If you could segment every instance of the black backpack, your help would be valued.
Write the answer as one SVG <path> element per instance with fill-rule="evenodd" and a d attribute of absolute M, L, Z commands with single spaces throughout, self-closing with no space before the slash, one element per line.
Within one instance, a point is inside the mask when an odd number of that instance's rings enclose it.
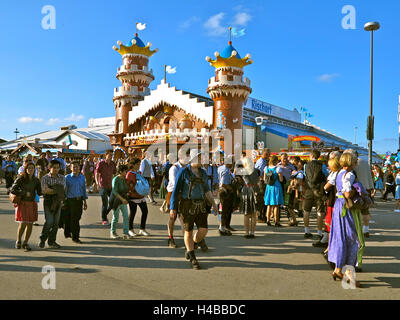
<path fill-rule="evenodd" d="M 266 185 L 274 186 L 275 184 L 275 179 L 273 170 L 269 170 L 268 168 L 268 171 L 266 173 L 266 177 L 265 181 Z"/>

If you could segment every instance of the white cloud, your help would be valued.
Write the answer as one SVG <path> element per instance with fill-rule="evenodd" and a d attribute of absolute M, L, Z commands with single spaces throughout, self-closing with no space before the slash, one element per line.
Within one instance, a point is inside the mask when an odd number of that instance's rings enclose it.
<path fill-rule="evenodd" d="M 71 116 L 64 119 L 64 120 L 69 121 L 80 121 L 84 119 L 86 117 L 82 115 L 75 115 L 73 112 Z"/>
<path fill-rule="evenodd" d="M 43 122 L 43 119 L 39 118 L 25 117 L 20 117 L 18 120 L 18 122 L 23 123 L 38 123 Z"/>
<path fill-rule="evenodd" d="M 58 118 L 51 118 L 45 123 L 50 126 L 51 126 L 55 125 L 60 122 L 62 121 Z"/>
<path fill-rule="evenodd" d="M 182 29 L 187 29 L 193 25 L 194 24 L 200 21 L 200 18 L 195 16 L 192 16 L 192 17 L 180 24 L 179 28 Z"/>
<path fill-rule="evenodd" d="M 334 79 L 340 76 L 339 74 L 335 73 L 333 74 L 323 74 L 317 77 L 317 80 L 320 82 L 332 82 L 333 80 Z"/>
<path fill-rule="evenodd" d="M 249 14 L 244 12 L 240 12 L 236 14 L 234 18 L 233 25 L 244 26 L 246 26 L 248 23 L 252 18 L 253 17 Z"/>
<path fill-rule="evenodd" d="M 204 23 L 204 27 L 207 31 L 208 35 L 213 36 L 220 36 L 228 32 L 228 28 L 221 25 L 221 20 L 224 18 L 225 14 L 224 12 L 212 16 Z"/>

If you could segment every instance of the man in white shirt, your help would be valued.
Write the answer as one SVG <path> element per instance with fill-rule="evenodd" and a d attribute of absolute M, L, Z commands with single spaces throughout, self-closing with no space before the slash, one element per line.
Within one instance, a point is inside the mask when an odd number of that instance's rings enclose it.
<path fill-rule="evenodd" d="M 150 157 L 150 153 L 146 151 L 145 156 L 142 160 L 140 165 L 139 172 L 148 182 L 151 190 L 149 195 L 148 196 L 149 199 L 151 204 L 156 205 L 157 203 L 153 197 L 152 190 L 151 185 L 152 187 L 152 181 L 156 180 L 155 179 L 155 175 L 152 167 L 151 162 L 149 159 Z"/>
<path fill-rule="evenodd" d="M 175 186 L 176 177 L 181 169 L 187 165 L 188 161 L 187 153 L 181 149 L 178 153 L 178 161 L 170 168 L 169 173 L 169 181 L 167 187 L 167 203 L 166 205 L 169 210 L 170 203 L 170 199 Z M 182 216 L 178 213 L 172 214 L 170 213 L 168 224 L 167 223 L 169 237 L 168 242 L 168 246 L 172 248 L 178 248 L 174 240 L 173 234 L 175 222 L 178 216 L 181 223 L 183 236 L 184 235 L 184 231 L 183 227 L 184 225 Z"/>

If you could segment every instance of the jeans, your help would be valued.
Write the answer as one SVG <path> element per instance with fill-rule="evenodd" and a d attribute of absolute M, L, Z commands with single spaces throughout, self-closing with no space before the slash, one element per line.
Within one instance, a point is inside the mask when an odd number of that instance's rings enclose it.
<path fill-rule="evenodd" d="M 124 235 L 128 235 L 129 229 L 128 207 L 128 205 L 122 204 L 115 210 L 113 210 L 113 216 L 111 224 L 111 233 L 115 233 L 116 231 L 117 224 L 119 220 L 119 214 L 120 210 L 122 212 L 123 222 L 123 233 Z"/>
<path fill-rule="evenodd" d="M 146 226 L 146 222 L 148 213 L 148 209 L 146 201 L 144 201 L 138 204 L 134 202 L 130 201 L 129 204 L 130 211 L 129 218 L 129 229 L 132 230 L 133 230 L 133 224 L 134 220 L 137 210 L 137 206 L 139 206 L 142 212 L 141 219 L 140 229 L 142 229 L 144 230 Z"/>
<path fill-rule="evenodd" d="M 48 244 L 51 245 L 55 243 L 56 241 L 56 237 L 59 226 L 60 215 L 61 209 L 61 205 L 59 206 L 57 210 L 52 212 L 50 208 L 51 208 L 51 202 L 46 200 L 45 199 L 44 204 L 45 224 L 44 224 L 40 237 L 41 242 L 45 242 L 48 238 Z"/>
<path fill-rule="evenodd" d="M 101 197 L 102 201 L 102 221 L 107 221 L 107 212 L 109 200 L 109 198 L 111 194 L 112 189 L 106 189 L 102 187 L 101 189 L 100 187 L 99 193 Z"/>

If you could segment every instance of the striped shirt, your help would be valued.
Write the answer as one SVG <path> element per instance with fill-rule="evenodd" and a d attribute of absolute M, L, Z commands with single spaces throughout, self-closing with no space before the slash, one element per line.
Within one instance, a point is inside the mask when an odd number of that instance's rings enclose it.
<path fill-rule="evenodd" d="M 41 184 L 42 190 L 44 190 L 50 187 L 57 185 L 63 185 L 65 190 L 66 186 L 66 183 L 65 178 L 63 175 L 59 174 L 55 177 L 52 177 L 50 173 L 42 177 Z"/>

